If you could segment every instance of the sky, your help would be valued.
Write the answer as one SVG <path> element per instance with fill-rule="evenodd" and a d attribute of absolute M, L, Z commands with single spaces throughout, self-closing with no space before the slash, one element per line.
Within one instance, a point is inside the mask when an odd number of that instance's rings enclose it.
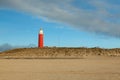
<path fill-rule="evenodd" d="M 91 47 L 112 48 L 120 48 L 120 9 L 120 0 L 0 0 L 0 49 L 2 49 L 7 46 L 11 47 L 27 47 L 25 46 L 37 47 L 38 41 L 38 33 L 41 27 L 44 31 L 44 40 L 45 46 L 49 46 L 68 47 Z"/>

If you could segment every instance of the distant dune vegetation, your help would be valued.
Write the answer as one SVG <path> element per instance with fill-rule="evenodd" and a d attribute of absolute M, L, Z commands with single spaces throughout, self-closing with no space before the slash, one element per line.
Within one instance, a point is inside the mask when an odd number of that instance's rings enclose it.
<path fill-rule="evenodd" d="M 120 49 L 117 48 L 113 49 L 109 49 L 93 48 L 60 48 L 54 47 L 56 48 L 51 48 L 47 47 L 49 48 L 21 48 L 10 50 L 3 52 L 0 53 L 0 58 L 7 58 L 5 59 L 13 58 L 17 58 L 15 59 L 23 58 L 30 59 L 28 58 L 32 59 L 31 58 L 35 59 L 40 58 L 84 58 L 86 56 L 112 56 L 119 57 L 120 55 Z"/>

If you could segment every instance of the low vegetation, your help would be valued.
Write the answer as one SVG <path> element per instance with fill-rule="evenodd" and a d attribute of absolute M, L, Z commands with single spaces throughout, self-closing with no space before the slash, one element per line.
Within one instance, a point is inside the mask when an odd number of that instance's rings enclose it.
<path fill-rule="evenodd" d="M 51 48 L 47 47 L 49 48 L 23 48 L 15 49 L 3 52 L 0 53 L 0 58 L 82 58 L 86 56 L 117 56 L 115 57 L 120 56 L 120 49 L 109 49 L 93 48 L 59 48 L 53 47 L 55 48 Z"/>

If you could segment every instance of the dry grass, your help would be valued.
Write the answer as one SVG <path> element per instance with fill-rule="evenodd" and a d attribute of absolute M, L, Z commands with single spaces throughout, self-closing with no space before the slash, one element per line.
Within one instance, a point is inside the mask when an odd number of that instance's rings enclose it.
<path fill-rule="evenodd" d="M 29 58 L 27 59 L 32 58 L 83 58 L 85 56 L 120 56 L 120 49 L 109 49 L 93 48 L 41 48 L 43 49 L 37 48 L 18 48 L 20 49 L 15 49 L 3 52 L 0 53 L 0 58 Z"/>

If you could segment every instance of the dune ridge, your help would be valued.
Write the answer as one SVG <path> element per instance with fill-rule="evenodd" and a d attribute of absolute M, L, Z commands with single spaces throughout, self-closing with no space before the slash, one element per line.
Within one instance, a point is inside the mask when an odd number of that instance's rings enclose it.
<path fill-rule="evenodd" d="M 119 57 L 120 55 L 120 50 L 119 48 L 111 49 L 94 48 L 56 48 L 58 47 L 53 48 L 47 47 L 49 48 L 20 48 L 6 51 L 2 52 L 0 52 L 0 58 L 19 58 L 17 59 L 22 58 L 29 58 L 27 59 L 32 58 L 36 58 L 34 59 L 41 58 L 84 58 L 86 56 L 112 56 Z"/>

